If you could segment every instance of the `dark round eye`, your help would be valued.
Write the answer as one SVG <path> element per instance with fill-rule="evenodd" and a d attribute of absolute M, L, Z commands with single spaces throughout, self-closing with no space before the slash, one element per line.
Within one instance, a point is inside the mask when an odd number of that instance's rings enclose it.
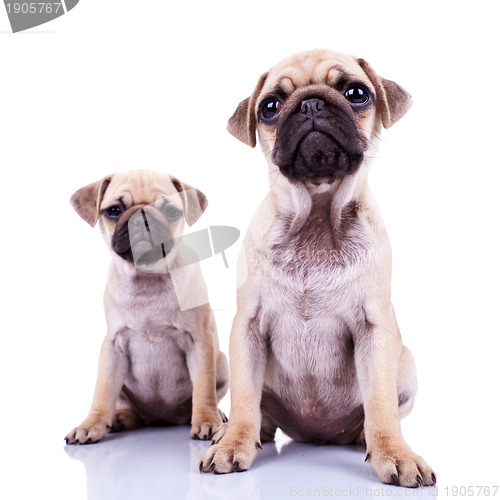
<path fill-rule="evenodd" d="M 262 118 L 266 121 L 271 121 L 275 119 L 280 113 L 282 108 L 282 104 L 280 100 L 275 97 L 268 97 L 261 105 L 260 112 Z"/>
<path fill-rule="evenodd" d="M 348 100 L 352 104 L 359 105 L 366 104 L 369 99 L 369 94 L 366 88 L 362 86 L 358 85 L 353 85 L 345 91 L 344 95 Z"/>
<path fill-rule="evenodd" d="M 172 205 L 170 205 L 165 208 L 164 213 L 167 219 L 171 221 L 175 221 L 175 220 L 179 219 L 182 214 L 182 211 Z"/>
<path fill-rule="evenodd" d="M 122 214 L 122 210 L 120 206 L 116 205 L 109 207 L 103 211 L 105 216 L 108 218 L 112 220 L 117 220 L 120 216 Z"/>

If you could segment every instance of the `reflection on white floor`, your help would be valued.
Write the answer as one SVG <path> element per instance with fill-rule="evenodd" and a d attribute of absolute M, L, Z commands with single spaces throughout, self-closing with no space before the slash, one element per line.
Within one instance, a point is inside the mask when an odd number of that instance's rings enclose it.
<path fill-rule="evenodd" d="M 66 446 L 65 450 L 68 456 L 84 464 L 87 477 L 88 500 L 124 500 L 128 499 L 147 500 L 187 499 L 192 500 L 208 499 L 247 500 L 302 498 L 378 498 L 384 496 L 402 496 L 395 486 L 381 485 L 368 464 L 364 463 L 365 451 L 362 446 L 317 446 L 293 442 L 278 432 L 276 443 L 265 443 L 249 471 L 224 475 L 200 474 L 198 470 L 199 463 L 210 443 L 190 440 L 188 426 L 182 427 L 152 428 L 108 435 L 102 442 L 92 445 Z M 437 496 L 435 487 L 416 490 L 406 490 L 403 497 L 414 496 L 429 498 Z"/>

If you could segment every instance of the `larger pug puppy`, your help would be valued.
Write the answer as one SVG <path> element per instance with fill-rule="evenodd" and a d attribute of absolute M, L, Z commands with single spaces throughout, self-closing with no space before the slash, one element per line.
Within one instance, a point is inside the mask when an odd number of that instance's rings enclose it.
<path fill-rule="evenodd" d="M 99 224 L 104 239 L 113 254 L 104 296 L 104 302 L 108 330 L 101 349 L 94 399 L 89 413 L 82 423 L 65 437 L 68 444 L 96 443 L 110 430 L 124 430 L 152 424 L 191 424 L 191 438 L 208 440 L 226 418 L 216 406 L 226 392 L 229 383 L 227 359 L 219 350 L 215 319 L 208 303 L 181 311 L 173 285 L 170 271 L 183 265 L 183 256 L 178 247 L 185 224 L 193 225 L 207 207 L 207 200 L 202 192 L 183 183 L 174 177 L 149 171 L 138 170 L 109 176 L 76 191 L 70 201 L 79 215 L 92 226 Z M 195 293 L 206 286 L 199 272 L 185 274 L 187 293 Z"/>
<path fill-rule="evenodd" d="M 366 183 L 369 167 L 376 153 L 381 128 L 393 126 L 411 107 L 411 96 L 397 84 L 378 76 L 365 60 L 326 50 L 318 50 L 292 55 L 260 77 L 252 95 L 241 103 L 229 121 L 228 131 L 250 147 L 256 146 L 256 130 L 269 167 L 270 190 L 251 223 L 244 242 L 245 281 L 237 291 L 237 311 L 230 336 L 231 410 L 229 422 L 216 436 L 200 465 L 200 471 L 220 473 L 248 470 L 262 441 L 273 439 L 277 426 L 297 441 L 346 444 L 366 441 L 367 459 L 382 482 L 410 487 L 435 484 L 436 478 L 428 464 L 408 447 L 401 433 L 400 419 L 411 411 L 417 387 L 414 359 L 403 345 L 391 302 L 391 249 L 382 218 Z"/>

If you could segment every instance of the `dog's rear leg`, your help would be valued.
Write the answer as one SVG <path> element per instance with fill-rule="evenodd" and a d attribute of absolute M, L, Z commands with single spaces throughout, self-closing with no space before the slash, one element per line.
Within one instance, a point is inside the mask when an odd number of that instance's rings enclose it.
<path fill-rule="evenodd" d="M 262 420 L 261 425 L 260 436 L 261 442 L 271 442 L 275 440 L 275 436 L 277 427 L 272 421 L 268 415 L 262 414 Z"/>
<path fill-rule="evenodd" d="M 417 390 L 417 382 L 415 361 L 411 352 L 407 348 L 403 346 L 403 350 L 399 361 L 398 374 L 398 407 L 400 419 L 406 417 L 412 410 Z"/>
<path fill-rule="evenodd" d="M 224 353 L 219 352 L 217 356 L 216 367 L 216 394 L 217 402 L 219 403 L 225 395 L 229 387 L 229 382 L 230 378 L 229 371 L 229 367 L 227 359 Z M 228 421 L 226 414 L 219 409 L 219 413 L 224 424 Z"/>
<path fill-rule="evenodd" d="M 415 361 L 412 354 L 409 349 L 403 346 L 403 350 L 399 361 L 398 374 L 398 404 L 399 418 L 401 419 L 407 416 L 412 410 L 417 390 L 417 382 Z M 360 444 L 366 447 L 366 442 L 364 428 L 355 440 L 355 444 Z"/>
<path fill-rule="evenodd" d="M 230 376 L 229 373 L 229 367 L 227 359 L 224 353 L 219 352 L 217 356 L 216 367 L 216 392 L 217 402 L 220 402 L 227 392 L 229 385 Z"/>
<path fill-rule="evenodd" d="M 111 432 L 118 432 L 135 429 L 142 427 L 145 425 L 141 417 L 134 410 L 130 409 L 122 409 L 116 411 L 113 417 L 113 420 L 111 428 Z"/>
<path fill-rule="evenodd" d="M 144 426 L 145 424 L 138 412 L 130 406 L 129 402 L 128 402 L 121 393 L 119 399 L 116 405 L 116 409 L 114 414 L 111 428 L 111 432 L 120 432 L 122 431 L 136 429 Z"/>

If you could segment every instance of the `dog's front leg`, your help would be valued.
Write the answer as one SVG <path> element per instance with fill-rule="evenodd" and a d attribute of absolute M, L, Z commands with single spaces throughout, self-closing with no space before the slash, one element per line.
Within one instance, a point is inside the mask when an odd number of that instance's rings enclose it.
<path fill-rule="evenodd" d="M 355 358 L 358 381 L 362 395 L 365 415 L 364 428 L 367 447 L 367 458 L 380 480 L 385 483 L 409 487 L 427 486 L 434 485 L 436 481 L 435 475 L 427 463 L 410 449 L 402 436 L 398 406 L 398 373 L 399 361 L 403 352 L 403 347 L 394 313 L 390 304 L 386 314 L 382 315 L 368 326 L 355 334 Z"/>
<path fill-rule="evenodd" d="M 119 342 L 115 342 L 109 333 L 104 340 L 100 353 L 97 380 L 92 404 L 88 415 L 83 422 L 66 436 L 66 443 L 71 444 L 89 444 L 98 442 L 106 433 L 110 431 L 116 402 L 129 368 L 129 363 L 127 357 L 120 347 Z"/>
<path fill-rule="evenodd" d="M 243 471 L 248 469 L 256 456 L 257 450 L 261 447 L 260 440 L 261 413 L 260 406 L 266 360 L 266 347 L 265 340 L 258 327 L 258 307 L 239 308 L 233 323 L 230 339 L 231 395 L 231 409 L 229 421 L 221 438 L 214 436 L 216 443 L 207 451 L 200 464 L 200 472 L 212 472 L 218 474 Z"/>
<path fill-rule="evenodd" d="M 212 438 L 213 434 L 218 431 L 222 423 L 222 417 L 217 407 L 216 384 L 216 359 L 218 352 L 216 337 L 214 330 L 214 321 L 207 306 L 207 312 L 203 316 L 197 329 L 198 334 L 194 339 L 194 346 L 187 356 L 187 362 L 190 375 L 193 385 L 193 391 L 192 398 L 193 404 L 190 435 L 192 439 L 199 439 L 206 440 Z"/>

